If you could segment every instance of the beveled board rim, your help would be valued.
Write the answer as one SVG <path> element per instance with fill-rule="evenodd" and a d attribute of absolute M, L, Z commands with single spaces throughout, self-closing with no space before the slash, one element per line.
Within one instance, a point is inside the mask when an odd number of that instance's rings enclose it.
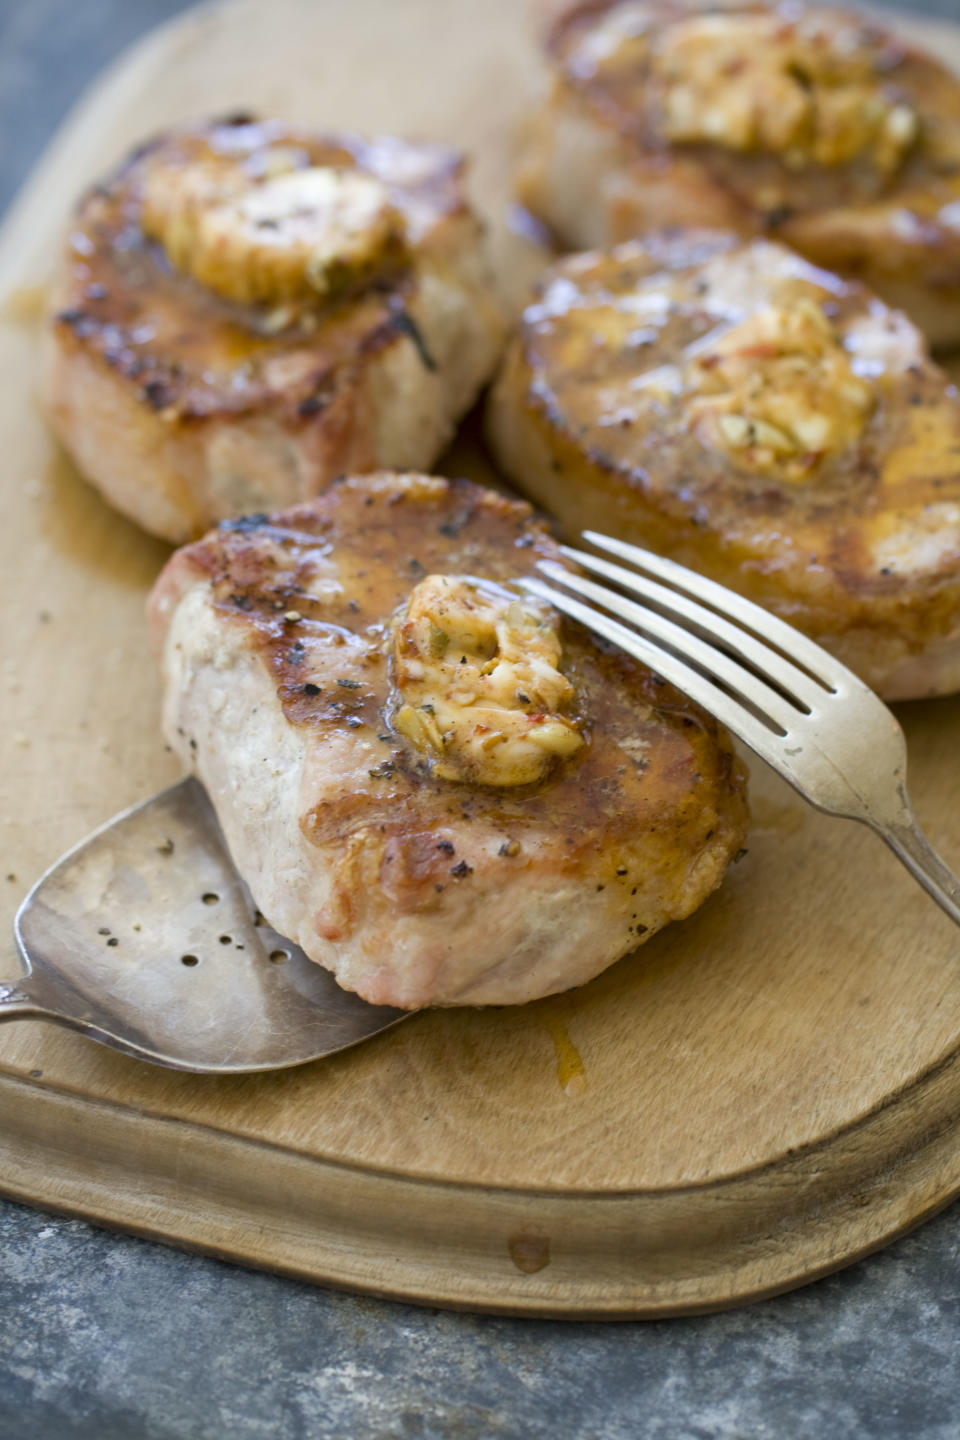
<path fill-rule="evenodd" d="M 798 1154 L 780 1171 L 779 1184 L 803 1199 L 795 1208 L 771 1206 L 765 1188 L 749 1179 L 687 1193 L 693 1207 L 678 1218 L 670 1194 L 535 1194 L 374 1172 L 214 1131 L 183 1119 L 149 1116 L 105 1101 L 90 1102 L 0 1073 L 0 1096 L 17 1104 L 18 1124 L 0 1132 L 0 1194 L 118 1230 L 298 1278 L 386 1298 L 486 1313 L 587 1320 L 649 1319 L 706 1313 L 770 1298 L 858 1261 L 938 1213 L 960 1189 L 960 1114 L 954 1102 L 917 1144 L 893 1149 L 855 1183 L 835 1191 L 817 1181 L 838 1171 L 810 1169 L 811 1154 Z M 854 1126 L 838 1146 L 841 1159 L 863 1157 L 862 1126 Z M 924 1096 L 906 1098 L 904 1119 L 920 1119 Z M 947 1098 L 960 1086 L 959 1055 L 951 1060 Z M 93 1119 L 98 1139 L 92 1158 L 83 1133 Z M 224 1182 L 231 1174 L 238 1187 L 223 1201 Z M 248 1194 L 244 1207 L 235 1203 L 241 1184 Z M 416 1223 L 396 1224 L 396 1217 L 416 1217 Z M 703 1239 L 713 1247 L 705 1263 Z M 702 1242 L 691 1253 L 689 1235 Z M 131 1147 L 138 1165 L 128 1169 Z"/>

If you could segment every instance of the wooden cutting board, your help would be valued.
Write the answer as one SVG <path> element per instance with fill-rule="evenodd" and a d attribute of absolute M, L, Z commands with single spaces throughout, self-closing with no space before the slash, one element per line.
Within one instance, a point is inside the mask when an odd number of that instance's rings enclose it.
<path fill-rule="evenodd" d="M 9 1196 L 260 1266 L 382 1294 L 470 1308 L 566 1316 L 649 1316 L 721 1307 L 797 1285 L 884 1244 L 960 1191 L 960 936 L 872 836 L 816 814 L 755 762 L 750 852 L 706 907 L 579 992 L 519 1009 L 427 1013 L 343 1056 L 287 1072 L 236 1079 L 204 1078 L 154 1069 L 48 1025 L 20 1022 L 0 1029 L 0 1188 Z M 144 634 L 143 597 L 168 552 L 107 509 L 57 452 L 34 409 L 33 384 L 39 297 L 73 196 L 131 144 L 170 121 L 249 106 L 304 121 L 452 141 L 474 154 L 474 192 L 493 222 L 502 273 L 516 290 L 535 257 L 503 226 L 511 148 L 538 71 L 518 0 L 352 0 L 352 4 L 237 0 L 178 19 L 121 60 L 73 115 L 9 219 L 0 243 L 0 399 L 5 519 L 0 531 L 0 693 L 2 697 L 2 976 L 18 973 L 9 927 L 16 905 L 38 873 L 91 827 L 176 778 L 157 731 L 158 689 Z M 960 699 L 903 706 L 917 810 L 942 853 L 960 862 Z M 481 477 L 489 472 L 469 432 L 442 468 Z M 960 36 L 934 29 L 939 52 L 960 57 Z"/>

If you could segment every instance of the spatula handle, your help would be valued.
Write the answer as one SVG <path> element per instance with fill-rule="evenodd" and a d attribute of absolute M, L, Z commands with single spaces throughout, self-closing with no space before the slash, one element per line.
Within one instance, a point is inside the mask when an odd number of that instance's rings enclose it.
<path fill-rule="evenodd" d="M 18 982 L 0 982 L 0 1022 L 18 1018 L 38 1017 L 50 1013 L 31 995 L 28 980 Z"/>

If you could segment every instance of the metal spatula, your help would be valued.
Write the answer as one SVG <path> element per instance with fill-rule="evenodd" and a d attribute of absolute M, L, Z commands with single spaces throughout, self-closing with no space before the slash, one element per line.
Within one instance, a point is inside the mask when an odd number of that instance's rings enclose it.
<path fill-rule="evenodd" d="M 398 1023 L 410 1012 L 373 1006 L 340 988 L 330 974 L 265 924 L 235 870 L 203 787 L 191 777 L 117 817 L 62 858 L 33 888 L 16 915 L 16 935 L 25 976 L 19 982 L 0 984 L 0 1019 L 39 1018 L 57 1022 L 122 1051 L 168 1067 L 210 1073 L 244 1072 L 292 1066 L 339 1051 Z"/>

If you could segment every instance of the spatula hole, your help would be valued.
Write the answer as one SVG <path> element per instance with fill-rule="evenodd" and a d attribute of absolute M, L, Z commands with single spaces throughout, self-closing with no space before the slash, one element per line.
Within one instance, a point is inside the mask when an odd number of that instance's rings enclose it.
<path fill-rule="evenodd" d="M 286 951 L 281 949 L 277 949 L 270 952 L 269 958 L 272 963 L 282 963 L 288 960 L 290 954 Z"/>
<path fill-rule="evenodd" d="M 232 943 L 232 937 L 227 934 L 222 934 L 219 938 L 219 943 L 222 945 L 227 945 Z"/>
<path fill-rule="evenodd" d="M 184 966 L 191 967 L 197 966 L 199 962 L 199 958 L 195 955 L 191 954 L 184 954 L 181 958 L 181 962 Z"/>
<path fill-rule="evenodd" d="M 214 892 L 205 892 L 202 897 L 203 903 L 207 905 L 213 905 L 219 902 L 219 895 Z"/>

